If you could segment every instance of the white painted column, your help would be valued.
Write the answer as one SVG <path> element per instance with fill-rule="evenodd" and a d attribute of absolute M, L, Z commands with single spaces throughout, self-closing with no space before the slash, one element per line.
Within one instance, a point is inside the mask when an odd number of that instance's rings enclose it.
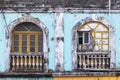
<path fill-rule="evenodd" d="M 110 29 L 110 43 L 109 41 L 110 45 L 109 44 L 110 48 L 110 53 L 111 51 L 110 56 L 110 68 L 115 68 L 116 64 L 115 63 L 115 44 L 114 46 L 115 42 L 115 33 L 114 35 L 115 30 L 114 27 L 110 26 L 109 25 Z"/>
<path fill-rule="evenodd" d="M 64 69 L 64 44 L 63 39 L 64 41 L 64 32 L 63 23 L 64 25 L 63 20 L 64 16 L 63 15 L 65 14 L 61 13 L 57 12 L 59 13 L 55 13 L 55 23 L 56 21 L 55 25 L 56 23 L 55 28 L 55 41 L 56 39 L 55 48 L 55 66 L 57 71 L 63 71 Z"/>

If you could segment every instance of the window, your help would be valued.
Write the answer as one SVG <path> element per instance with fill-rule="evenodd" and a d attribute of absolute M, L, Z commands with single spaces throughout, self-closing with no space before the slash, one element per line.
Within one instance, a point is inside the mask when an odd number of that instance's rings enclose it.
<path fill-rule="evenodd" d="M 84 49 L 86 44 L 87 46 L 86 47 L 90 46 L 93 47 L 93 50 L 100 52 L 98 51 L 107 52 L 109 51 L 109 46 L 110 48 L 109 43 L 109 30 L 104 24 L 97 22 L 89 22 L 89 23 L 82 25 L 78 30 L 78 39 L 79 37 L 78 41 L 78 48 L 80 49 L 79 47 L 83 48 L 81 47 L 84 47 Z M 87 48 L 85 49 L 89 50 L 89 48 Z M 90 32 L 85 32 L 88 31 Z"/>
<path fill-rule="evenodd" d="M 43 52 L 43 34 L 41 29 L 34 24 L 30 23 L 21 23 L 23 24 L 19 24 L 13 31 L 12 40 L 12 52 L 21 52 L 25 53 L 32 52 Z"/>
<path fill-rule="evenodd" d="M 109 42 L 109 28 L 108 28 L 103 24 L 99 22 L 89 22 L 79 27 L 77 31 L 77 57 L 78 63 L 77 68 L 80 69 L 99 69 L 97 70 L 102 69 L 109 69 L 110 67 L 109 47 L 110 47 Z"/>
<path fill-rule="evenodd" d="M 14 72 L 14 70 L 17 71 L 43 71 L 43 57 L 44 59 L 43 52 L 43 33 L 41 29 L 36 25 L 32 23 L 27 22 L 23 22 L 25 23 L 22 23 L 16 26 L 12 32 L 12 44 L 11 48 L 12 46 L 11 62 L 11 68 Z"/>
<path fill-rule="evenodd" d="M 78 39 L 78 44 L 88 44 L 90 41 L 90 32 L 78 32 L 78 37 L 79 41 Z"/>

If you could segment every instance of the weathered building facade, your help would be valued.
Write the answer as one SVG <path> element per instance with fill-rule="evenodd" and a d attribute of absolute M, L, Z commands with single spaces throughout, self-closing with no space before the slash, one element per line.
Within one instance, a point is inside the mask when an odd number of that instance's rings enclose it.
<path fill-rule="evenodd" d="M 109 1 L 100 1 L 99 5 L 96 1 L 90 1 L 86 2 L 85 0 L 77 1 L 72 0 L 68 1 L 69 0 L 63 1 L 48 1 L 44 0 L 44 1 L 40 0 L 32 1 L 30 0 L 26 1 L 22 1 L 16 2 L 16 0 L 4 0 L 0 2 L 0 37 L 0 60 L 1 58 L 0 65 L 0 75 L 1 79 L 24 79 L 25 76 L 27 80 L 28 79 L 53 80 L 97 80 L 101 79 L 102 80 L 119 80 L 120 74 L 120 61 L 119 56 L 120 56 L 119 52 L 120 52 L 119 46 L 120 42 L 120 34 L 119 36 L 120 30 L 120 20 L 119 1 L 114 0 L 113 2 Z"/>

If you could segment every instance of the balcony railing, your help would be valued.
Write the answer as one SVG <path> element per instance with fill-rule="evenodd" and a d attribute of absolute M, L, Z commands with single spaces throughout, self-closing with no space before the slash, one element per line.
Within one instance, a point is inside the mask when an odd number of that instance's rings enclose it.
<path fill-rule="evenodd" d="M 12 53 L 11 55 L 10 53 L 11 61 L 11 70 L 14 71 L 43 71 L 43 55 L 40 53 L 38 53 L 34 54 L 36 53 L 32 54 L 33 53 L 28 54 L 16 53 Z"/>
<path fill-rule="evenodd" d="M 101 70 L 110 69 L 110 58 L 108 53 L 100 52 L 79 52 L 78 55 L 78 59 L 77 57 L 78 61 L 78 69 L 84 69 L 97 70 Z"/>

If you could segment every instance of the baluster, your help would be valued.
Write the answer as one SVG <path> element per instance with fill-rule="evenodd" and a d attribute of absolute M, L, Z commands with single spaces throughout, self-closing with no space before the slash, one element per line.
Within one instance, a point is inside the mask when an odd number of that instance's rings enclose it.
<path fill-rule="evenodd" d="M 81 55 L 77 55 L 79 56 L 78 65 L 79 63 L 79 68 L 81 68 L 81 61 L 82 63 L 81 59 Z"/>
<path fill-rule="evenodd" d="M 90 64 L 90 60 L 89 56 L 91 55 L 87 55 L 87 67 L 90 68 L 89 66 Z"/>
<path fill-rule="evenodd" d="M 97 60 L 97 55 L 95 55 L 95 64 L 94 62 L 95 66 L 96 70 L 98 66 L 97 63 L 98 65 Z"/>
<path fill-rule="evenodd" d="M 91 67 L 93 70 L 93 55 L 91 55 Z"/>
<path fill-rule="evenodd" d="M 103 69 L 105 69 L 105 62 L 106 64 L 105 59 L 105 55 L 103 55 Z"/>
<path fill-rule="evenodd" d="M 31 56 L 29 56 L 28 59 L 29 59 L 29 63 L 28 64 L 30 70 L 31 67 Z"/>
<path fill-rule="evenodd" d="M 35 67 L 35 56 L 31 56 L 33 57 L 33 61 L 32 66 L 33 64 L 33 70 Z"/>
<path fill-rule="evenodd" d="M 83 68 L 87 69 L 86 68 L 85 57 L 85 55 L 83 55 Z"/>
<path fill-rule="evenodd" d="M 15 68 L 15 56 L 12 56 L 12 70 L 16 69 Z"/>
<path fill-rule="evenodd" d="M 38 56 L 35 57 L 37 57 L 36 60 L 36 65 L 37 71 L 38 69 L 39 64 L 38 59 L 39 61 Z"/>
<path fill-rule="evenodd" d="M 101 70 L 101 66 L 102 64 L 101 63 L 102 55 L 99 55 L 99 67 Z"/>
<path fill-rule="evenodd" d="M 40 56 L 40 70 L 42 70 L 42 56 Z"/>
<path fill-rule="evenodd" d="M 19 68 L 19 56 L 17 56 L 17 63 L 16 64 L 18 70 Z"/>
<path fill-rule="evenodd" d="M 23 56 L 20 56 L 21 64 L 20 65 L 22 70 L 23 68 Z"/>
<path fill-rule="evenodd" d="M 25 70 L 27 67 L 27 56 L 24 56 L 25 60 L 24 66 L 25 64 Z"/>
<path fill-rule="evenodd" d="M 109 63 L 109 60 L 107 56 L 106 57 L 106 68 L 110 68 L 108 67 Z"/>

